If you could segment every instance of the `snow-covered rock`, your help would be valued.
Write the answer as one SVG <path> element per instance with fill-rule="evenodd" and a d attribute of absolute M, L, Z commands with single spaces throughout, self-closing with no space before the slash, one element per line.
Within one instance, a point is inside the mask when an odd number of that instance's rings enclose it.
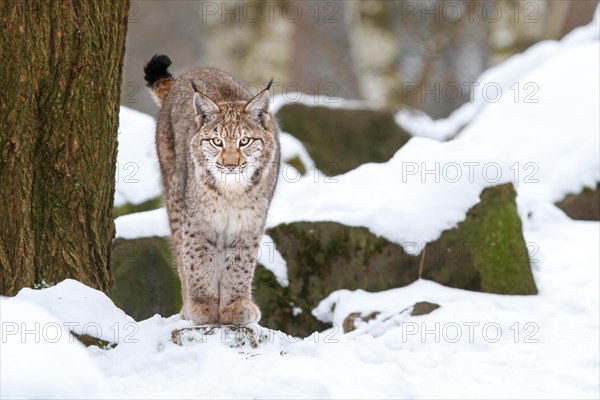
<path fill-rule="evenodd" d="M 70 332 L 72 325 L 84 323 L 82 316 L 94 310 L 93 304 L 86 304 L 73 314 L 74 309 L 64 305 L 56 298 L 48 297 L 45 291 L 37 291 L 40 297 L 18 295 L 16 299 L 12 298 L 0 297 L 0 319 L 1 329 L 0 358 L 0 395 L 1 399 L 18 398 L 72 399 L 109 397 L 114 395 L 108 382 L 96 363 L 92 361 L 90 355 Z M 68 283 L 52 290 L 55 294 L 59 290 L 62 296 L 69 297 Z M 52 309 L 67 319 L 60 319 L 50 313 Z M 95 291 L 80 284 L 87 294 Z M 42 306 L 37 305 L 34 297 Z M 113 308 L 111 312 L 119 312 Z M 104 314 L 96 317 L 103 318 Z"/>

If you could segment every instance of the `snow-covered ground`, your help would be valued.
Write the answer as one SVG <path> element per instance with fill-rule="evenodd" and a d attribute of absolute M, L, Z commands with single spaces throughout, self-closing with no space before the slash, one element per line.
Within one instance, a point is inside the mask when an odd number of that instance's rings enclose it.
<path fill-rule="evenodd" d="M 527 239 L 540 245 L 534 272 L 540 293 L 536 296 L 502 296 L 447 288 L 428 281 L 419 281 L 409 286 L 378 293 L 339 291 L 333 293 L 313 311 L 323 320 L 334 322 L 334 328 L 301 340 L 255 326 L 251 328 L 265 339 L 257 348 L 247 345 L 236 347 L 235 332 L 219 331 L 212 335 L 195 335 L 196 340 L 179 345 L 172 342 L 172 332 L 192 325 L 176 316 L 163 318 L 158 315 L 135 324 L 112 304 L 104 294 L 73 281 L 66 281 L 54 287 L 40 291 L 24 289 L 13 299 L 0 299 L 2 322 L 2 398 L 23 396 L 54 398 L 110 397 L 187 398 L 243 397 L 273 398 L 598 398 L 599 392 L 599 249 L 600 235 L 598 223 L 559 219 L 538 224 L 537 229 L 526 232 Z M 67 329 L 98 336 L 120 344 L 114 349 L 85 348 L 70 338 Z M 348 313 L 381 311 L 380 317 L 344 335 L 339 326 Z M 405 310 L 419 301 L 429 301 L 442 306 L 428 315 L 411 318 Z"/>
<path fill-rule="evenodd" d="M 318 172 L 300 142 L 288 135 L 282 135 L 283 156 L 299 155 L 310 170 L 304 178 L 285 168 L 268 219 L 270 227 L 282 222 L 335 220 L 348 225 L 362 226 L 399 244 L 431 241 L 461 220 L 485 187 L 512 181 L 518 192 L 518 204 L 539 295 L 533 296 L 502 296 L 448 288 L 426 281 L 379 293 L 341 290 L 328 295 L 312 313 L 335 327 L 302 340 L 256 326 L 250 326 L 262 342 L 256 346 L 242 344 L 234 331 L 190 332 L 173 341 L 173 332 L 192 325 L 178 316 L 156 316 L 143 321 L 133 321 L 100 292 L 69 280 L 44 290 L 23 289 L 15 298 L 1 298 L 0 397 L 91 398 L 187 398 L 242 397 L 291 398 L 599 398 L 600 390 L 600 223 L 571 221 L 552 202 L 600 181 L 599 70 L 598 11 L 594 23 L 575 31 L 560 42 L 544 42 L 486 72 L 479 81 L 496 83 L 506 92 L 496 103 L 479 97 L 445 120 L 433 121 L 403 113 L 396 119 L 416 136 L 384 164 L 366 164 L 341 176 L 326 177 Z M 160 194 L 158 168 L 153 147 L 153 118 L 123 108 L 121 124 L 119 169 L 131 175 L 118 177 L 116 204 L 141 202 Z M 117 218 L 117 235 L 127 238 L 168 234 L 164 209 Z M 356 321 L 357 330 L 343 335 L 340 326 L 347 315 L 359 311 L 365 316 L 374 311 L 382 313 L 368 323 Z M 118 346 L 109 350 L 81 346 L 68 331 L 99 337 Z M 515 99 L 514 84 L 536 84 L 535 103 Z M 410 316 L 410 307 L 421 300 L 442 306 L 426 316 Z M 282 286 L 287 283 L 285 263 L 280 257 L 267 257 Z M 125 170 L 126 163 L 135 163 L 138 169 Z M 454 141 L 439 141 L 459 133 Z M 266 236 L 263 248 L 271 242 Z"/>

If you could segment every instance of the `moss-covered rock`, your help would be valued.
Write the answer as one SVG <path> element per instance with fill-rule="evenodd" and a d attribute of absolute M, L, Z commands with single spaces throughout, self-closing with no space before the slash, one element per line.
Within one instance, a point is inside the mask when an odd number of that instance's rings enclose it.
<path fill-rule="evenodd" d="M 242 326 L 236 325 L 205 325 L 188 328 L 179 329 L 172 332 L 171 337 L 171 341 L 178 346 L 185 347 L 197 344 L 205 343 L 212 339 L 216 339 L 229 347 L 236 349 L 248 348 L 253 350 L 257 349 L 262 345 L 269 342 L 275 335 L 275 333 L 263 328 L 257 324 L 251 324 Z"/>
<path fill-rule="evenodd" d="M 376 311 L 364 316 L 359 312 L 354 312 L 348 315 L 344 320 L 342 324 L 343 333 L 347 333 L 356 330 L 356 320 L 360 320 L 367 323 L 372 320 L 377 318 L 381 313 Z"/>
<path fill-rule="evenodd" d="M 439 308 L 440 308 L 440 305 L 433 303 L 424 301 L 416 303 L 412 306 L 400 311 L 394 315 L 389 315 L 381 318 L 381 313 L 378 311 L 374 311 L 365 316 L 360 312 L 352 312 L 343 320 L 342 327 L 344 333 L 348 333 L 356 330 L 357 321 L 361 321 L 361 324 L 369 322 L 373 320 L 380 320 L 378 322 L 382 324 L 387 322 L 394 317 L 406 313 L 410 310 L 410 315 L 411 317 L 429 314 Z M 366 333 L 370 330 L 367 328 Z"/>
<path fill-rule="evenodd" d="M 410 314 L 412 316 L 420 316 L 429 314 L 439 308 L 440 308 L 440 305 L 433 303 L 425 301 L 421 301 L 423 302 L 418 302 L 413 305 L 412 310 Z"/>
<path fill-rule="evenodd" d="M 281 160 L 285 163 L 295 168 L 301 176 L 305 175 L 307 171 L 307 168 L 299 156 L 294 156 L 294 157 L 287 159 Z"/>
<path fill-rule="evenodd" d="M 102 339 L 97 338 L 93 336 L 85 334 L 78 334 L 70 330 L 70 334 L 86 347 L 95 346 L 103 350 L 108 350 L 114 348 L 119 344 L 116 343 L 112 343 Z"/>
<path fill-rule="evenodd" d="M 139 204 L 130 204 L 128 203 L 118 207 L 113 207 L 113 218 L 116 218 L 120 216 L 134 213 L 153 210 L 162 207 L 162 197 L 160 196 L 155 198 L 145 201 Z"/>
<path fill-rule="evenodd" d="M 424 259 L 423 278 L 431 280 L 447 286 L 492 293 L 521 295 L 536 294 L 537 290 L 531 271 L 527 248 L 522 232 L 522 225 L 516 207 L 516 193 L 511 183 L 485 189 L 480 196 L 480 202 L 467 213 L 466 219 L 453 229 L 445 231 L 437 241 L 427 244 L 424 250 Z"/>
<path fill-rule="evenodd" d="M 393 113 L 388 111 L 366 110 L 357 109 L 353 110 L 322 107 L 311 107 L 300 104 L 290 104 L 283 106 L 276 116 L 282 129 L 300 139 L 314 161 L 317 168 L 325 174 L 331 176 L 346 172 L 368 162 L 384 162 L 390 159 L 396 151 L 412 137 L 395 123 Z"/>
<path fill-rule="evenodd" d="M 580 220 L 600 221 L 600 182 L 595 189 L 586 188 L 580 193 L 576 195 L 569 195 L 559 202 L 555 204 L 567 214 L 570 218 Z"/>
<path fill-rule="evenodd" d="M 293 335 L 304 336 L 327 327 L 312 316 L 311 311 L 319 302 L 333 291 L 344 288 L 352 290 L 360 288 L 371 291 L 382 291 L 396 286 L 398 282 L 413 282 L 417 275 L 417 265 L 402 265 L 400 260 L 408 258 L 401 247 L 371 233 L 365 228 L 354 228 L 331 222 L 301 222 L 289 224 L 283 224 L 267 231 L 288 265 L 289 286 L 285 288 L 274 286 L 275 278 L 269 271 L 264 270 L 257 274 L 255 285 L 255 298 L 263 313 L 262 324 L 267 327 L 282 330 Z M 294 312 L 294 308 L 302 310 Z"/>
<path fill-rule="evenodd" d="M 179 312 L 182 305 L 180 283 L 170 252 L 168 240 L 164 238 L 151 237 L 131 240 L 118 239 L 114 241 L 112 251 L 112 266 L 114 274 L 114 283 L 111 293 L 111 298 L 116 305 L 137 321 L 148 318 L 155 314 L 169 316 Z"/>
<path fill-rule="evenodd" d="M 465 220 L 453 229 L 445 231 L 438 240 L 427 244 L 420 256 L 410 256 L 400 246 L 373 234 L 365 228 L 348 227 L 334 222 L 303 222 L 280 225 L 267 231 L 288 265 L 289 288 L 282 288 L 277 285 L 274 276 L 268 271 L 264 270 L 257 272 L 255 297 L 263 313 L 262 325 L 301 336 L 309 334 L 316 330 L 322 330 L 325 326 L 311 315 L 311 310 L 324 298 L 337 289 L 379 291 L 407 285 L 418 279 L 420 268 L 424 278 L 452 287 L 492 293 L 527 295 L 537 293 L 530 267 L 529 259 L 515 202 L 516 194 L 511 184 L 486 189 L 481 195 L 481 201 L 468 212 Z M 302 309 L 302 313 L 294 312 L 294 307 Z"/>

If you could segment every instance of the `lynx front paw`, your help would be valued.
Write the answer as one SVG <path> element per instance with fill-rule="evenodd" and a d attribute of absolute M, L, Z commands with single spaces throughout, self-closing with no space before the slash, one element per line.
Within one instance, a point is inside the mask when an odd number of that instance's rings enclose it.
<path fill-rule="evenodd" d="M 226 325 L 230 324 L 241 325 L 257 322 L 261 319 L 261 314 L 258 308 L 251 300 L 246 299 L 242 299 L 234 302 L 221 310 L 220 313 L 219 323 Z"/>
<path fill-rule="evenodd" d="M 191 320 L 197 325 L 219 323 L 219 312 L 217 304 L 212 304 L 196 302 L 193 302 L 187 306 L 189 307 L 184 307 L 184 311 L 183 318 Z"/>

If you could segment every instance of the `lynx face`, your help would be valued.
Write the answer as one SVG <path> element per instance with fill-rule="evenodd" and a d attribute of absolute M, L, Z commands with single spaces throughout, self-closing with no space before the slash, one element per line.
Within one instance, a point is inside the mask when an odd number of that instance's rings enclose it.
<path fill-rule="evenodd" d="M 201 93 L 197 91 L 194 96 L 194 108 L 198 130 L 191 141 L 192 155 L 196 168 L 205 168 L 217 183 L 251 185 L 254 175 L 261 172 L 273 158 L 276 144 L 273 133 L 268 130 L 268 91 L 263 91 L 249 102 L 234 102 L 217 104 Z"/>

